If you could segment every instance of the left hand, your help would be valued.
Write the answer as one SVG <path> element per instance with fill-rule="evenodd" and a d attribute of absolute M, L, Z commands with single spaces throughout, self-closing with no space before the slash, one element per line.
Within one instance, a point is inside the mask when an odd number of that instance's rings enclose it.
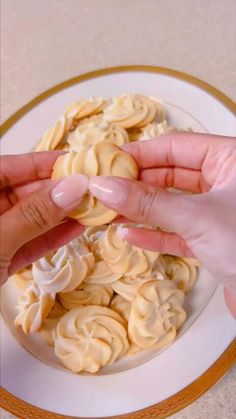
<path fill-rule="evenodd" d="M 42 256 L 49 251 L 59 247 L 79 235 L 83 230 L 83 226 L 74 220 L 65 219 L 66 215 L 77 206 L 87 190 L 88 181 L 85 176 L 79 175 L 56 181 L 50 179 L 53 166 L 61 152 L 40 152 L 14 156 L 1 156 L 0 193 L 0 229 L 1 234 L 0 263 L 1 284 L 5 282 L 8 276 Z"/>

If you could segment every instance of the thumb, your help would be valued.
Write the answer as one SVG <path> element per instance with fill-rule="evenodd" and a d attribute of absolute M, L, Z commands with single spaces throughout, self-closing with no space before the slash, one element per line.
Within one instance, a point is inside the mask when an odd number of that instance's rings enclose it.
<path fill-rule="evenodd" d="M 193 196 L 185 194 L 173 193 L 152 186 L 142 182 L 116 177 L 91 177 L 89 184 L 89 191 L 106 206 L 112 209 L 118 213 L 135 222 L 147 224 L 174 232 L 184 236 L 189 227 L 188 218 L 192 220 L 194 216 L 193 214 L 195 206 Z"/>
<path fill-rule="evenodd" d="M 1 266 L 2 270 L 6 270 L 6 264 L 10 263 L 10 260 L 19 248 L 27 242 L 45 233 L 50 230 L 55 226 L 73 209 L 78 205 L 87 190 L 88 184 L 88 180 L 86 176 L 82 175 L 78 175 L 63 179 L 62 181 L 52 181 L 44 188 L 40 189 L 36 192 L 28 195 L 0 217 L 1 227 L 1 237 L 3 246 L 1 246 Z"/>

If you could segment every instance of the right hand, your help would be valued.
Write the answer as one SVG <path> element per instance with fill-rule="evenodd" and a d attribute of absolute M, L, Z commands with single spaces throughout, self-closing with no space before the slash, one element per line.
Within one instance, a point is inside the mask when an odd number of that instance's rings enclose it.
<path fill-rule="evenodd" d="M 197 257 L 215 278 L 226 286 L 225 295 L 227 303 L 232 313 L 236 316 L 236 162 L 236 141 L 231 137 L 222 137 L 213 135 L 186 133 L 172 133 L 155 140 L 136 142 L 122 147 L 135 158 L 140 170 L 140 182 L 119 178 L 92 178 L 90 182 L 90 191 L 107 206 L 122 215 L 133 221 L 159 227 L 169 231 L 154 231 L 145 229 L 133 228 L 125 229 L 123 234 L 128 241 L 134 245 L 151 250 L 155 250 L 176 255 Z M 170 187 L 178 188 L 195 194 L 179 193 L 175 194 L 162 190 Z"/>

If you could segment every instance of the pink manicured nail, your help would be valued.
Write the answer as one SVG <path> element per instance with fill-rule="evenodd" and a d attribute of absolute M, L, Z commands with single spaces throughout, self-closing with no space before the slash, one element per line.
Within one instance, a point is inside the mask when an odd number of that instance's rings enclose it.
<path fill-rule="evenodd" d="M 128 197 L 128 188 L 124 181 L 120 178 L 104 177 L 100 176 L 98 177 L 91 177 L 89 184 L 89 189 L 92 194 L 106 205 L 106 204 L 110 207 L 115 209 L 116 207 L 118 208 L 127 201 Z"/>
<path fill-rule="evenodd" d="M 117 232 L 120 237 L 126 240 L 127 235 L 129 230 L 128 228 L 122 226 L 118 226 Z"/>
<path fill-rule="evenodd" d="M 72 208 L 78 205 L 84 195 L 88 189 L 88 178 L 84 175 L 76 175 L 65 178 L 51 191 L 51 197 L 54 203 L 59 207 L 64 209 L 68 208 Z"/>

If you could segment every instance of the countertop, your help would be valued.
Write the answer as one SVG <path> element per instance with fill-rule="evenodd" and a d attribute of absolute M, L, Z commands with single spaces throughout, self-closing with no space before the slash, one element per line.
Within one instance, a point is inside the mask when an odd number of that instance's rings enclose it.
<path fill-rule="evenodd" d="M 19 108 L 41 92 L 62 81 L 87 71 L 105 67 L 129 64 L 144 64 L 168 67 L 189 73 L 208 82 L 218 88 L 232 99 L 236 101 L 236 28 L 235 24 L 236 6 L 235 0 L 175 0 L 39 0 L 1 0 L 1 7 L 1 118 L 2 122 Z M 176 419 L 232 419 L 236 417 L 236 368 L 233 368 L 220 382 L 194 403 L 170 418 Z M 7 412 L 1 411 L 1 418 L 13 418 Z"/>

